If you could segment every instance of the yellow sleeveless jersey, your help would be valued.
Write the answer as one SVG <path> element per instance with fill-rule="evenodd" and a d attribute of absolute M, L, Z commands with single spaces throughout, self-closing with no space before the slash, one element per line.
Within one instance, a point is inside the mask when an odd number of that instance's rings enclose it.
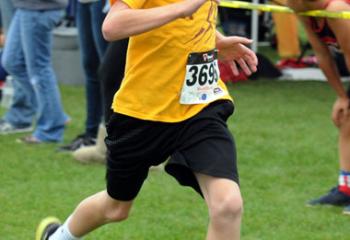
<path fill-rule="evenodd" d="M 198 104 L 186 104 L 180 103 L 180 97 L 182 89 L 186 76 L 186 66 L 188 66 L 188 60 L 191 53 L 203 52 L 214 50 L 215 46 L 216 34 L 217 5 L 212 1 L 208 1 L 190 18 L 180 18 L 161 27 L 139 35 L 130 37 L 126 63 L 125 76 L 119 90 L 115 95 L 112 107 L 114 111 L 126 115 L 140 119 L 146 120 L 166 122 L 180 122 L 193 116 L 199 112 L 211 102 L 207 102 Z M 157 7 L 177 2 L 179 0 L 123 0 L 130 8 L 137 9 L 143 9 Z M 212 100 L 225 99 L 231 99 L 223 82 L 219 79 L 217 83 L 224 92 L 219 98 Z"/>

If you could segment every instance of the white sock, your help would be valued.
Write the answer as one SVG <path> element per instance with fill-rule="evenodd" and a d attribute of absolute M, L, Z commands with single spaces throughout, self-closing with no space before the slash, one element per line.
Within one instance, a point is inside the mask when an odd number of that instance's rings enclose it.
<path fill-rule="evenodd" d="M 81 238 L 78 238 L 72 235 L 68 227 L 68 224 L 71 218 L 71 215 L 65 222 L 65 223 L 56 230 L 49 238 L 49 240 L 78 240 Z"/>

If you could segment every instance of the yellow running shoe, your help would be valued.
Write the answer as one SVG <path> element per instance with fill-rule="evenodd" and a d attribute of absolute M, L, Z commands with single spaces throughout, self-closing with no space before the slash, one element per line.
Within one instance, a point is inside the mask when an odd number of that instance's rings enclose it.
<path fill-rule="evenodd" d="M 61 224 L 60 220 L 54 217 L 46 217 L 48 218 L 44 218 L 39 224 L 36 230 L 35 239 L 36 240 L 48 240 L 51 235 L 59 228 Z"/>

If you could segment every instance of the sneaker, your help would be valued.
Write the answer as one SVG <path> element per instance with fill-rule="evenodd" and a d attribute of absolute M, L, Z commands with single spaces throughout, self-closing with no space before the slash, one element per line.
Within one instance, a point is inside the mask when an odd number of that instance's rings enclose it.
<path fill-rule="evenodd" d="M 36 230 L 35 239 L 36 240 L 48 240 L 51 235 L 61 226 L 60 220 L 54 217 L 47 217 L 40 222 Z"/>
<path fill-rule="evenodd" d="M 24 143 L 34 145 L 42 143 L 42 141 L 31 135 L 27 136 L 25 136 L 18 139 L 16 140 L 20 143 Z"/>
<path fill-rule="evenodd" d="M 89 136 L 84 135 L 86 134 L 80 134 L 82 135 L 78 135 L 70 144 L 59 147 L 59 149 L 57 150 L 64 151 L 74 151 L 82 147 L 87 146 L 91 146 L 96 144 L 96 139 Z"/>
<path fill-rule="evenodd" d="M 308 202 L 307 205 L 311 206 L 320 205 L 330 205 L 339 206 L 350 205 L 350 196 L 343 193 L 338 190 L 338 187 L 334 187 L 325 195 L 320 197 L 320 198 L 315 199 Z"/>
<path fill-rule="evenodd" d="M 95 145 L 91 146 L 82 147 L 72 152 L 74 158 L 78 161 L 82 163 L 103 163 L 103 165 L 106 161 L 106 151 L 107 153 L 106 145 L 104 141 L 105 138 L 107 134 L 106 131 L 104 124 L 100 124 Z"/>
<path fill-rule="evenodd" d="M 74 159 L 81 163 L 87 164 L 90 163 L 100 163 L 104 164 L 106 161 L 106 151 L 104 152 L 100 151 L 97 145 L 93 145 L 93 146 L 82 147 L 72 152 Z"/>
<path fill-rule="evenodd" d="M 33 131 L 33 130 L 32 126 L 26 127 L 17 127 L 4 120 L 0 120 L 0 135 L 12 134 L 19 133 L 24 133 Z"/>

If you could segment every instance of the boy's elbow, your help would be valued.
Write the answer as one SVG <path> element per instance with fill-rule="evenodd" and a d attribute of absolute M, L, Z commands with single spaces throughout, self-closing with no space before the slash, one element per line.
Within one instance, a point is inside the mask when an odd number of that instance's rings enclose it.
<path fill-rule="evenodd" d="M 114 35 L 113 28 L 112 24 L 109 24 L 109 23 L 105 21 L 102 26 L 102 32 L 103 36 L 106 41 L 112 41 L 116 40 Z"/>

